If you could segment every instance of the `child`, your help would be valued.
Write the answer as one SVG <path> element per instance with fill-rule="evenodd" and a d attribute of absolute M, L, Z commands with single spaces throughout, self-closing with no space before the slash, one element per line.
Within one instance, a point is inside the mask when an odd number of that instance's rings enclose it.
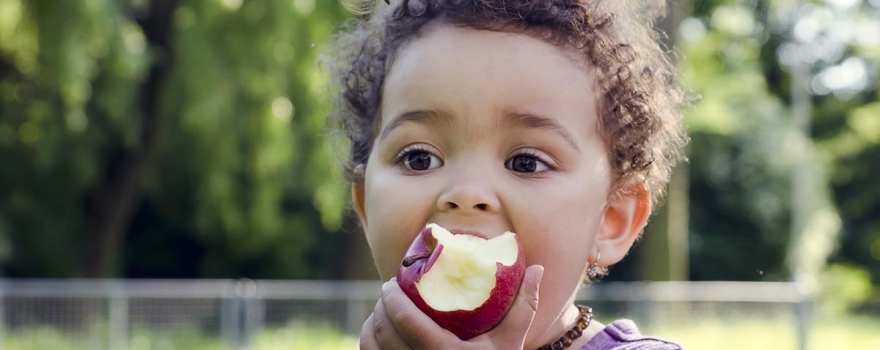
<path fill-rule="evenodd" d="M 673 342 L 642 336 L 631 321 L 619 320 L 604 326 L 573 303 L 582 280 L 602 276 L 606 267 L 622 260 L 643 229 L 688 141 L 680 118 L 681 93 L 674 81 L 673 71 L 650 29 L 657 10 L 626 8 L 632 1 L 608 0 L 396 0 L 338 35 L 333 70 L 340 84 L 340 118 L 352 148 L 347 172 L 352 183 L 353 203 L 381 277 L 386 281 L 372 315 L 364 323 L 360 339 L 362 349 L 681 349 Z M 431 223 L 492 237 L 508 230 L 518 233 L 528 265 L 517 299 L 503 321 L 491 331 L 464 342 L 432 321 L 401 291 L 394 279 L 408 245 L 426 224 Z"/>

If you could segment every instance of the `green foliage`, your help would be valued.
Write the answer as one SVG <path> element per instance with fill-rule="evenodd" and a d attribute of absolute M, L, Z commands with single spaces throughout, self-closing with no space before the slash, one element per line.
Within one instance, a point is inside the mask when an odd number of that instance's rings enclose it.
<path fill-rule="evenodd" d="M 852 311 L 852 308 L 868 300 L 872 291 L 869 274 L 865 269 L 856 266 L 840 264 L 832 264 L 823 272 L 821 285 L 822 289 L 820 297 L 822 305 L 826 313 L 837 315 Z"/>
<path fill-rule="evenodd" d="M 875 285 L 880 284 L 880 218 L 877 214 L 880 210 L 880 186 L 877 186 L 876 175 L 880 169 L 880 143 L 875 132 L 877 117 L 880 113 L 880 103 L 874 102 L 859 106 L 860 100 L 851 100 L 844 103 L 852 110 L 836 113 L 838 118 L 834 132 L 825 133 L 819 142 L 822 148 L 834 161 L 831 182 L 838 202 L 844 217 L 844 233 L 839 252 L 833 260 L 864 266 Z M 826 110 L 836 112 L 837 108 L 825 107 Z M 833 105 L 832 101 L 826 101 L 823 105 Z M 830 125 L 831 121 L 824 121 L 823 126 Z"/>
<path fill-rule="evenodd" d="M 328 98 L 317 88 L 324 77 L 314 73 L 317 48 L 312 44 L 326 41 L 329 33 L 320 26 L 338 16 L 331 3 L 266 1 L 245 3 L 239 8 L 224 7 L 222 2 L 184 4 L 177 12 L 175 72 L 164 93 L 171 100 L 168 123 L 175 125 L 160 149 L 155 175 L 148 188 L 162 205 L 159 216 L 192 233 L 212 248 L 207 254 L 203 272 L 212 275 L 227 274 L 248 261 L 269 260 L 265 271 L 241 271 L 232 273 L 261 276 L 306 277 L 321 269 L 307 258 L 319 236 L 340 229 L 344 198 L 337 159 L 328 155 L 330 138 L 324 137 L 325 109 L 320 103 Z"/>
<path fill-rule="evenodd" d="M 16 249 L 0 257 L 6 275 L 73 276 L 81 273 L 85 246 L 94 245 L 92 219 L 104 217 L 100 197 L 128 179 L 142 179 L 143 186 L 135 186 L 135 208 L 122 227 L 121 261 L 112 269 L 125 275 L 232 276 L 305 278 L 331 274 L 326 262 L 312 259 L 333 248 L 317 245 L 319 237 L 332 236 L 341 229 L 346 197 L 339 162 L 325 128 L 326 103 L 325 78 L 317 69 L 317 52 L 344 15 L 336 3 L 321 1 L 138 1 L 38 1 L 2 0 L 0 10 L 0 157 L 5 165 L 0 170 L 0 254 L 8 244 Z M 174 6 L 172 18 L 152 18 L 153 6 Z M 161 21 L 168 22 L 170 43 L 161 43 Z M 141 160 L 144 166 L 130 177 L 126 163 Z M 157 130 L 154 144 L 144 134 L 150 122 Z M 128 259 L 160 254 L 165 261 Z"/>
<path fill-rule="evenodd" d="M 683 82 L 697 99 L 685 116 L 692 139 L 689 149 L 691 278 L 699 280 L 785 280 L 789 274 L 785 260 L 790 238 L 790 176 L 799 150 L 791 144 L 798 140 L 791 124 L 791 113 L 780 98 L 774 95 L 762 70 L 761 41 L 753 34 L 758 20 L 748 8 L 730 5 L 719 5 L 701 16 L 688 19 L 682 26 L 682 34 L 678 45 L 681 52 L 680 68 Z"/>
<path fill-rule="evenodd" d="M 346 261 L 338 256 L 351 238 L 342 233 L 347 193 L 341 174 L 341 141 L 326 128 L 329 101 L 327 79 L 319 69 L 316 57 L 346 14 L 336 1 L 300 0 L 241 1 L 237 0 L 90 0 L 86 1 L 0 0 L 0 163 L 0 272 L 6 276 L 61 277 L 81 275 L 101 222 L 113 208 L 115 190 L 134 178 L 132 208 L 119 228 L 118 259 L 110 262 L 113 274 L 130 277 L 337 278 Z M 880 108 L 876 78 L 857 93 L 814 95 L 808 140 L 792 124 L 791 75 L 777 54 L 792 34 L 773 18 L 788 2 L 752 1 L 695 1 L 676 44 L 681 54 L 682 79 L 698 98 L 686 116 L 693 139 L 690 150 L 690 270 L 692 279 L 790 280 L 792 267 L 807 266 L 814 273 L 834 246 L 827 233 L 842 224 L 841 244 L 831 260 L 863 267 L 875 284 L 880 283 L 880 194 L 874 174 L 880 173 Z M 861 56 L 875 77 L 880 48 L 857 40 L 847 46 L 843 56 Z M 791 174 L 798 171 L 810 172 L 808 199 L 792 201 Z M 808 202 L 806 227 L 792 230 L 793 208 Z M 864 21 L 877 10 L 862 2 L 863 11 L 852 11 L 855 20 Z M 842 56 L 812 67 L 814 75 L 846 58 Z M 618 271 L 634 269 L 630 258 L 611 277 L 627 277 Z M 166 17 L 156 15 L 160 6 L 172 6 Z M 824 2 L 811 2 L 814 8 L 832 6 Z"/>
<path fill-rule="evenodd" d="M 870 174 L 880 172 L 877 147 L 880 130 L 876 79 L 855 94 L 837 93 L 824 95 L 815 87 L 822 72 L 850 56 L 876 62 L 876 46 L 864 45 L 862 40 L 840 43 L 846 50 L 838 57 L 820 61 L 810 68 L 807 84 L 813 93 L 809 129 L 806 135 L 799 131 L 792 98 L 792 69 L 783 62 L 781 52 L 793 39 L 792 28 L 799 19 L 814 10 L 848 23 L 878 23 L 876 10 L 865 4 L 848 11 L 834 9 L 828 4 L 809 5 L 796 15 L 785 17 L 794 2 L 759 2 L 747 4 L 733 1 L 694 1 L 692 16 L 685 20 L 679 30 L 680 66 L 684 83 L 698 97 L 686 117 L 693 140 L 690 146 L 690 221 L 691 279 L 781 280 L 794 278 L 794 274 L 809 275 L 807 283 L 820 283 L 822 267 L 830 255 L 832 260 L 852 262 L 869 268 L 876 283 L 880 278 L 880 232 L 876 214 L 880 208 L 880 189 Z M 842 248 L 833 253 L 841 226 Z M 795 181 L 800 181 L 803 192 L 792 192 Z"/>
<path fill-rule="evenodd" d="M 0 168 L 0 220 L 7 223 L 14 250 L 7 271 L 28 271 L 35 275 L 67 275 L 76 263 L 79 243 L 84 227 L 83 202 L 86 191 L 101 183 L 102 169 L 109 160 L 107 150 L 122 147 L 123 135 L 136 133 L 130 110 L 137 93 L 137 81 L 143 74 L 147 57 L 136 41 L 137 32 L 130 20 L 120 17 L 113 1 L 70 2 L 5 0 L 2 5 L 9 10 L 1 18 L 4 37 L 11 36 L 7 31 L 15 33 L 13 40 L 1 40 L 0 49 L 0 157 L 7 166 Z"/>

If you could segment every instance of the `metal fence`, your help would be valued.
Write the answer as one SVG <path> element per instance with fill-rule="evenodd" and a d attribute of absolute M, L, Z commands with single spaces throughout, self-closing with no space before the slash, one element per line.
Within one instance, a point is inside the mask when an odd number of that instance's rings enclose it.
<path fill-rule="evenodd" d="M 71 336 L 71 349 L 99 349 L 129 350 L 142 332 L 164 333 L 186 330 L 217 341 L 217 348 L 237 350 L 248 349 L 252 338 L 261 330 L 283 328 L 295 321 L 327 325 L 356 336 L 362 323 L 370 313 L 380 290 L 380 281 L 164 280 L 38 280 L 0 279 L 0 347 L 5 338 L 31 329 L 47 329 Z M 731 313 L 743 313 L 755 317 L 782 317 L 790 321 L 800 349 L 805 349 L 810 300 L 792 283 L 756 282 L 648 282 L 642 283 L 602 283 L 582 289 L 577 299 L 590 304 L 604 315 L 603 320 L 616 315 L 634 319 L 642 327 L 673 320 L 731 317 Z"/>

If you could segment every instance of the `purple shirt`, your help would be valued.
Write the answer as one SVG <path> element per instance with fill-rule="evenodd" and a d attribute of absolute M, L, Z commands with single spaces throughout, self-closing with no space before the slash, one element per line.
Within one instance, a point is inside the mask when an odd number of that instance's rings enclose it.
<path fill-rule="evenodd" d="M 591 338 L 580 350 L 684 350 L 679 344 L 667 340 L 642 335 L 634 322 L 627 319 L 619 319 L 609 324 L 600 332 Z"/>

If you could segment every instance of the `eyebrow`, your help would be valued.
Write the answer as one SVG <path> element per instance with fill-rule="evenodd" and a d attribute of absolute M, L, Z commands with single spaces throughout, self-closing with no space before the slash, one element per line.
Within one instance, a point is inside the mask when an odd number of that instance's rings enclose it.
<path fill-rule="evenodd" d="M 555 133 L 561 137 L 573 148 L 580 153 L 580 149 L 572 135 L 568 132 L 566 128 L 553 119 L 545 116 L 535 114 L 515 112 L 507 112 L 502 122 L 502 127 L 507 126 L 518 126 L 527 128 L 548 130 Z"/>
<path fill-rule="evenodd" d="M 415 110 L 406 112 L 394 119 L 387 125 L 383 129 L 380 134 L 379 140 L 384 139 L 391 131 L 405 123 L 410 122 L 421 124 L 431 124 L 444 123 L 451 126 L 451 116 L 445 113 L 440 113 L 429 110 Z"/>
<path fill-rule="evenodd" d="M 518 126 L 533 129 L 541 129 L 550 131 L 555 133 L 564 139 L 571 147 L 580 153 L 580 149 L 575 141 L 574 137 L 561 125 L 553 119 L 545 116 L 535 114 L 518 112 L 506 112 L 500 126 L 505 127 Z M 379 139 L 384 139 L 391 131 L 405 123 L 411 122 L 421 124 L 434 124 L 443 123 L 448 125 L 452 125 L 452 117 L 446 113 L 440 113 L 430 110 L 415 110 L 406 112 L 394 119 L 387 125 L 383 129 L 380 134 Z"/>

